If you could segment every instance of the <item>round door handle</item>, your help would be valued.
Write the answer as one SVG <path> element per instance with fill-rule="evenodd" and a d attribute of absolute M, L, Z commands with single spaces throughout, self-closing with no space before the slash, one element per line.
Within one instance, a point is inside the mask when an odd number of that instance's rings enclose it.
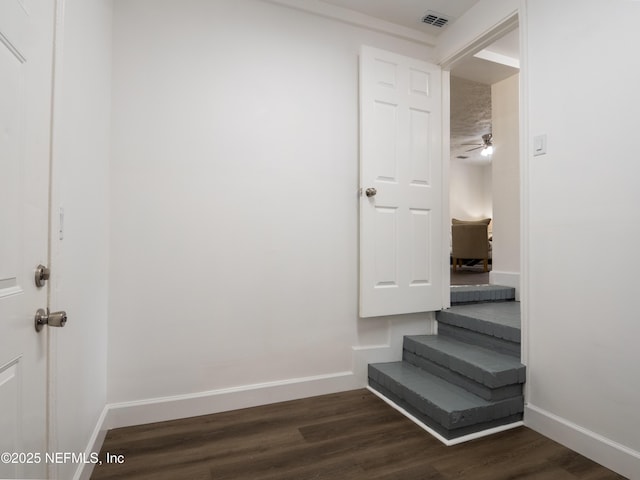
<path fill-rule="evenodd" d="M 370 187 L 365 190 L 365 193 L 367 197 L 372 197 L 376 195 L 377 194 L 377 190 L 374 188 Z"/>
<path fill-rule="evenodd" d="M 64 327 L 67 322 L 67 315 L 65 311 L 54 312 L 50 312 L 48 308 L 43 310 L 42 308 L 37 310 L 34 318 L 35 330 L 38 332 L 40 332 L 46 324 L 51 327 Z"/>

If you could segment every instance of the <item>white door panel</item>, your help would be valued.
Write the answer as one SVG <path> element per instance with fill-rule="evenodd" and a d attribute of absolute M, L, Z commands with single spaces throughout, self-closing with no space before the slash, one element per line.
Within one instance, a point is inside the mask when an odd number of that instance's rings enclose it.
<path fill-rule="evenodd" d="M 36 454 L 40 456 L 5 458 L 0 463 L 0 478 L 43 478 L 47 475 L 44 454 L 46 447 L 46 385 L 47 345 L 46 330 L 39 335 L 34 329 L 34 317 L 36 310 L 47 306 L 46 288 L 37 288 L 34 281 L 35 266 L 47 261 L 50 108 L 53 2 L 28 2 L 17 0 L 3 0 L 0 4 L 0 452 Z"/>
<path fill-rule="evenodd" d="M 441 162 L 441 95 L 439 67 L 422 61 L 363 46 L 360 61 L 360 114 L 361 134 L 360 187 L 360 317 L 366 317 L 438 310 L 442 307 L 441 211 L 442 207 Z M 367 188 L 376 188 L 375 196 L 368 197 L 364 194 Z"/>

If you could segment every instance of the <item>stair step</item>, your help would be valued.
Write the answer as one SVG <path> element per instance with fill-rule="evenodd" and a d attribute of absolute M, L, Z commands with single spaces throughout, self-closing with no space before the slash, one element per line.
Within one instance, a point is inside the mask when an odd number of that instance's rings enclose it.
<path fill-rule="evenodd" d="M 492 303 L 474 304 L 454 306 L 449 309 L 437 312 L 436 317 L 438 321 L 438 335 L 455 339 L 468 343 L 492 349 L 498 352 L 520 358 L 520 302 L 503 302 L 501 303 Z"/>
<path fill-rule="evenodd" d="M 402 407 L 446 438 L 450 439 L 521 420 L 524 407 L 524 401 L 522 396 L 493 401 L 485 400 L 462 388 L 406 362 L 391 362 L 393 363 L 373 364 L 369 365 L 369 385 Z"/>
<path fill-rule="evenodd" d="M 493 350 L 468 344 L 448 337 L 431 335 L 404 337 L 403 360 L 426 371 L 442 378 L 475 394 L 486 400 L 497 400 L 520 395 L 522 391 L 522 385 L 525 381 L 525 367 L 514 356 L 498 353 Z"/>
<path fill-rule="evenodd" d="M 525 366 L 512 356 L 499 353 L 489 349 L 469 344 L 450 338 L 434 335 L 405 336 L 404 349 L 410 352 L 448 368 L 490 388 L 497 388 L 513 384 L 525 382 Z"/>
<path fill-rule="evenodd" d="M 503 302 L 501 303 L 487 303 L 455 306 L 438 312 L 436 317 L 439 322 L 463 328 L 487 335 L 513 342 L 520 343 L 520 302 Z"/>
<path fill-rule="evenodd" d="M 446 318 L 464 317 L 462 326 L 454 320 L 447 322 L 453 324 L 478 331 L 487 334 L 514 341 L 520 341 L 520 326 L 521 322 L 520 309 L 520 302 L 501 302 L 497 303 L 486 303 L 455 306 L 437 313 Z"/>
<path fill-rule="evenodd" d="M 519 383 L 496 388 L 490 388 L 450 369 L 424 358 L 405 351 L 403 355 L 403 360 L 408 363 L 418 367 L 429 373 L 433 374 L 482 398 L 491 401 L 504 399 L 523 395 L 523 384 Z"/>
<path fill-rule="evenodd" d="M 515 300 L 515 288 L 511 287 L 495 285 L 461 285 L 459 286 L 451 286 L 451 304 L 455 305 L 471 303 L 492 302 L 511 301 Z"/>
<path fill-rule="evenodd" d="M 438 323 L 438 335 L 441 336 L 456 339 L 463 342 L 495 350 L 497 352 L 509 355 L 519 359 L 521 354 L 520 343 L 512 342 L 466 329 L 442 323 Z"/>

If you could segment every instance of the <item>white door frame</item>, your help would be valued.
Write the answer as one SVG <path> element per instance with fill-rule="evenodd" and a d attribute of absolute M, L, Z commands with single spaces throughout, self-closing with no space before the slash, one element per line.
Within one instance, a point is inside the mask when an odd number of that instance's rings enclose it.
<path fill-rule="evenodd" d="M 54 243 L 53 238 L 56 212 L 53 207 L 55 180 L 56 182 L 55 161 L 56 130 L 55 125 L 58 112 L 59 99 L 61 95 L 60 85 L 62 81 L 62 63 L 64 28 L 64 16 L 65 0 L 55 0 L 53 35 L 53 40 L 51 92 L 50 144 L 49 149 L 50 158 L 49 167 L 49 191 L 48 240 L 49 244 L 48 251 L 48 265 L 54 272 L 56 267 L 53 253 Z M 50 452 L 58 452 L 58 435 L 57 394 L 58 390 L 57 361 L 58 356 L 57 339 L 57 333 L 48 331 L 47 369 L 47 445 Z M 49 307 L 55 294 L 56 284 L 58 276 L 54 274 L 48 284 L 48 296 L 47 303 Z M 53 463 L 47 463 L 47 473 L 49 478 L 58 478 L 58 465 Z"/>
<path fill-rule="evenodd" d="M 520 292 L 521 324 L 521 363 L 528 364 L 529 347 L 529 264 L 529 202 L 529 159 L 530 143 L 528 131 L 529 105 L 528 101 L 529 91 L 527 48 L 526 13 L 525 3 L 521 2 L 519 7 L 501 21 L 474 38 L 452 54 L 442 59 L 439 64 L 442 68 L 443 116 L 442 124 L 443 140 L 443 208 L 449 208 L 449 202 L 450 122 L 450 71 L 457 62 L 485 48 L 501 37 L 519 27 L 520 57 L 519 127 L 520 193 Z M 443 236 L 444 256 L 448 259 L 449 231 L 448 215 L 443 215 Z M 444 285 L 443 298 L 447 298 L 445 305 L 449 306 L 450 286 L 448 268 L 449 264 L 448 260 L 443 264 L 447 271 L 443 272 L 445 280 Z M 525 383 L 525 398 L 527 397 L 529 384 Z"/>

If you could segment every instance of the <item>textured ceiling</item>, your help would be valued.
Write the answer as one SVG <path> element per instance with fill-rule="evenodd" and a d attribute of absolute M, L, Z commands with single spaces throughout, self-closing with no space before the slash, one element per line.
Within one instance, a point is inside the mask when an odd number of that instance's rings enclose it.
<path fill-rule="evenodd" d="M 475 164 L 490 164 L 490 158 L 480 156 L 480 149 L 469 152 L 475 146 L 462 144 L 471 143 L 482 144 L 482 134 L 491 133 L 491 86 L 484 84 L 451 76 L 451 161 L 462 161 Z M 458 159 L 457 156 L 466 156 L 468 159 Z"/>

